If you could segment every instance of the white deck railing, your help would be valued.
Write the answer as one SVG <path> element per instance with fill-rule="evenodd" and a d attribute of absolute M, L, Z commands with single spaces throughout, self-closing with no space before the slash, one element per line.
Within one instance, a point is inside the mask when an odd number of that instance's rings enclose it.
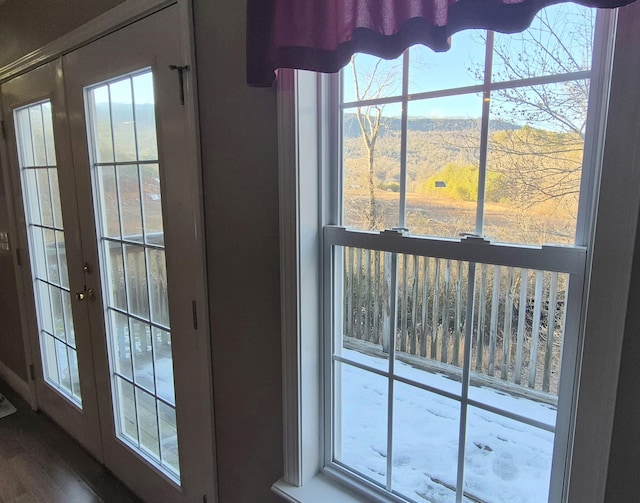
<path fill-rule="evenodd" d="M 458 373 L 463 361 L 466 323 L 473 323 L 471 357 L 472 379 L 486 377 L 557 396 L 565 322 L 565 305 L 569 274 L 557 272 L 487 264 L 477 264 L 473 320 L 467 320 L 468 262 L 457 260 L 406 254 L 397 254 L 397 281 L 394 310 L 390 304 L 391 276 L 390 272 L 391 252 L 344 246 L 343 258 L 343 335 L 351 340 L 358 340 L 376 345 L 388 352 L 391 326 L 395 325 L 395 351 L 397 359 L 409 356 L 412 364 L 423 363 L 440 372 L 449 370 L 452 375 Z M 390 323 L 394 315 L 396 324 Z"/>

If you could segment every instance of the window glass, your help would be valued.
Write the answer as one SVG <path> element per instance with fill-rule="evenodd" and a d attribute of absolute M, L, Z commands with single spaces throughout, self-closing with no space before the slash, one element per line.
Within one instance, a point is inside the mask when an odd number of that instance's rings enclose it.
<path fill-rule="evenodd" d="M 595 12 L 577 5 L 561 5 L 541 11 L 528 31 L 515 36 L 476 31 L 455 34 L 450 53 L 436 54 L 421 46 L 391 62 L 358 55 L 342 73 L 340 188 L 336 186 L 344 228 L 325 233 L 325 256 L 331 256 L 334 269 L 324 276 L 333 296 L 331 316 L 335 316 L 326 373 L 331 380 L 333 410 L 329 419 L 332 450 L 326 462 L 379 489 L 414 502 L 499 501 L 542 502 L 549 497 L 561 377 L 566 378 L 562 362 L 566 343 L 577 339 L 578 323 L 569 319 L 569 298 L 580 299 L 582 277 L 570 266 L 561 266 L 543 254 L 573 253 L 577 263 L 584 264 L 584 254 L 575 245 L 585 141 Z"/>
<path fill-rule="evenodd" d="M 365 230 L 406 227 L 412 234 L 456 238 L 463 234 L 478 234 L 497 241 L 533 245 L 574 244 L 585 133 L 595 15 L 592 9 L 565 3 L 541 11 L 527 31 L 513 35 L 468 30 L 452 36 L 452 50 L 439 54 L 419 45 L 410 49 L 407 56 L 388 61 L 358 54 L 343 71 L 343 225 Z M 484 94 L 463 89 L 473 85 L 484 85 Z"/>

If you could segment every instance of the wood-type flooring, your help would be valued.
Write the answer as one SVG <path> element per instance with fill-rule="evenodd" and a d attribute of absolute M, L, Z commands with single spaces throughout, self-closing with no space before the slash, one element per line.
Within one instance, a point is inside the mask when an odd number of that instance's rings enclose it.
<path fill-rule="evenodd" d="M 0 380 L 0 392 L 17 408 L 17 412 L 0 419 L 0 503 L 140 503 L 139 499 L 103 466 L 94 459 L 73 439 L 44 414 L 32 411 L 29 405 L 4 383 Z"/>

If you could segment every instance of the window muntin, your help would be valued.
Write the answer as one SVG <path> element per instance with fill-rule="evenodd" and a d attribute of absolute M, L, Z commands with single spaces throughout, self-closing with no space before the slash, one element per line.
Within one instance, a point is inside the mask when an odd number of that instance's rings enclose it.
<path fill-rule="evenodd" d="M 91 146 L 93 189 L 96 211 L 96 226 L 101 256 L 105 317 L 110 360 L 116 435 L 177 483 L 180 479 L 172 348 L 172 336 L 169 308 L 159 164 L 156 133 L 155 104 L 152 72 L 146 69 L 87 89 L 86 98 Z"/>
<path fill-rule="evenodd" d="M 569 344 L 575 343 L 576 325 L 567 326 L 569 286 L 580 291 L 586 254 L 584 249 L 565 250 L 564 258 L 551 246 L 532 256 L 527 249 L 515 249 L 503 258 L 498 246 L 479 243 L 438 242 L 393 232 L 379 235 L 326 226 L 324 234 L 326 251 L 333 257 L 333 275 L 337 278 L 333 292 L 333 352 L 330 368 L 333 391 L 331 425 L 332 450 L 329 464 L 359 477 L 386 492 L 410 501 L 450 501 L 457 495 L 475 501 L 493 501 L 497 494 L 511 493 L 527 501 L 544 501 L 549 492 L 557 417 L 560 363 L 565 333 L 571 334 Z M 431 419 L 434 429 L 424 437 L 425 425 L 411 431 L 401 426 L 411 423 L 406 413 Z M 493 484 L 481 484 L 484 474 L 497 468 Z M 424 454 L 439 445 L 440 456 Z M 441 462 L 427 465 L 434 456 Z M 506 436 L 511 447 L 503 449 Z M 392 345 L 389 334 L 396 334 Z"/>
<path fill-rule="evenodd" d="M 526 96 L 579 89 L 588 94 L 590 69 L 536 75 L 509 82 L 493 82 L 487 77 L 482 85 L 434 90 L 437 85 L 418 95 L 408 95 L 411 50 L 397 61 L 402 73 L 401 93 L 373 98 L 371 91 L 360 104 L 345 98 L 342 104 L 343 146 L 342 202 L 342 223 L 353 230 L 326 226 L 324 236 L 324 253 L 332 258 L 332 268 L 325 275 L 326 286 L 332 293 L 331 312 L 325 313 L 325 325 L 333 328 L 331 339 L 332 356 L 325 375 L 331 375 L 332 407 L 327 435 L 333 440 L 326 454 L 326 465 L 403 501 L 493 501 L 505 492 L 529 502 L 546 500 L 554 474 L 564 462 L 567 439 L 555 437 L 557 419 L 559 379 L 570 379 L 575 361 L 560 361 L 566 345 L 576 347 L 578 336 L 578 301 L 584 280 L 585 250 L 579 247 L 534 246 L 552 242 L 574 245 L 585 125 L 571 131 L 561 119 L 546 116 L 525 102 Z M 439 136 L 443 142 L 466 142 L 465 155 L 476 161 L 476 169 L 439 171 L 450 176 L 439 189 L 466 182 L 477 192 L 445 215 L 458 214 L 457 225 L 415 227 L 416 199 L 411 192 L 417 184 L 410 168 L 418 141 L 420 107 L 447 100 L 474 103 L 482 114 L 463 118 L 454 113 L 442 119 L 459 122 Z M 403 445 L 419 444 L 423 439 L 418 433 L 407 441 L 407 431 L 397 426 L 403 419 L 397 394 L 417 393 L 422 403 L 450 402 L 453 427 L 442 452 L 454 453 L 446 480 L 436 464 L 423 468 L 424 460 L 402 451 Z M 518 193 L 517 170 L 505 173 L 505 143 L 512 147 L 509 155 L 535 159 L 559 191 L 549 197 L 559 203 L 551 211 L 518 204 L 519 200 L 492 202 L 497 181 Z M 370 197 L 349 177 L 358 161 L 352 125 L 359 104 L 365 112 L 365 126 L 375 125 L 378 112 L 381 118 L 380 152 L 395 154 L 379 163 L 374 156 L 374 173 L 388 176 L 373 195 L 387 211 L 375 212 L 378 221 L 371 220 Z M 489 429 L 481 421 L 519 430 L 519 441 L 531 451 L 504 452 L 481 438 Z M 479 238 L 449 241 L 457 250 L 441 251 L 442 242 L 411 235 L 459 238 L 461 233 L 486 235 L 499 241 L 534 245 L 533 249 L 494 244 Z M 505 127 L 504 110 L 527 118 L 525 127 Z M 521 95 L 523 107 L 501 105 L 500 97 L 506 91 Z M 360 232 L 393 227 L 408 227 L 411 234 L 401 231 L 364 235 Z M 494 34 L 486 34 L 487 56 L 495 50 Z M 424 311 L 436 322 L 422 330 Z M 346 88 L 354 68 L 346 68 L 342 84 Z M 543 165 L 550 152 L 556 155 L 556 165 Z M 363 217 L 359 222 L 350 207 L 359 207 Z M 549 186 L 533 186 L 548 198 Z M 483 60 L 484 76 L 491 75 L 492 68 Z M 535 183 L 535 168 L 523 185 Z M 574 6 L 566 8 L 584 11 L 591 23 L 592 12 Z M 411 482 L 402 474 L 405 469 L 415 474 Z M 395 334 L 396 344 L 390 344 L 386 333 Z M 472 123 L 459 133 L 464 120 Z M 483 484 L 495 475 L 493 484 Z"/>
<path fill-rule="evenodd" d="M 45 100 L 14 111 L 18 153 L 31 262 L 43 370 L 45 381 L 80 409 L 82 402 L 73 317 L 71 309 L 71 294 L 69 284 L 65 240 L 54 139 L 51 103 Z"/>
<path fill-rule="evenodd" d="M 541 11 L 528 31 L 514 36 L 475 31 L 458 33 L 452 39 L 452 53 L 436 54 L 416 46 L 394 61 L 381 61 L 367 55 L 356 55 L 343 71 L 342 86 L 344 189 L 343 195 L 344 225 L 365 231 L 404 226 L 413 234 L 457 238 L 462 233 L 479 234 L 498 241 L 537 245 L 548 243 L 574 244 L 585 133 L 595 12 L 581 6 L 562 4 Z"/>

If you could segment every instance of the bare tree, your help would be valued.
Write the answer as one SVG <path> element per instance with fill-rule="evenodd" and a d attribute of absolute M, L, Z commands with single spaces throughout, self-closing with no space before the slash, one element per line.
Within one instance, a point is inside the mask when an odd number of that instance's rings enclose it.
<path fill-rule="evenodd" d="M 490 138 L 491 169 L 505 174 L 511 183 L 511 190 L 520 192 L 508 194 L 509 199 L 525 207 L 550 201 L 569 207 L 577 207 L 589 94 L 589 78 L 569 78 L 561 82 L 551 82 L 500 89 L 492 93 L 492 118 L 525 123 L 526 128 L 492 134 Z M 513 81 L 548 76 L 571 74 L 590 70 L 595 10 L 562 5 L 542 10 L 529 30 L 520 34 L 505 36 L 496 35 L 494 47 L 493 81 Z"/>
<path fill-rule="evenodd" d="M 384 104 L 373 103 L 356 107 L 356 117 L 365 149 L 367 168 L 368 205 L 364 213 L 368 227 L 372 230 L 379 227 L 382 220 L 376 199 L 377 185 L 375 171 L 376 158 L 375 154 L 376 144 L 383 127 L 382 119 Z M 369 71 L 357 68 L 357 54 L 352 56 L 350 64 L 352 72 L 356 101 L 375 100 L 392 92 L 394 88 L 398 86 L 398 70 L 396 64 L 388 68 L 383 64 L 384 60 L 378 59 Z"/>

